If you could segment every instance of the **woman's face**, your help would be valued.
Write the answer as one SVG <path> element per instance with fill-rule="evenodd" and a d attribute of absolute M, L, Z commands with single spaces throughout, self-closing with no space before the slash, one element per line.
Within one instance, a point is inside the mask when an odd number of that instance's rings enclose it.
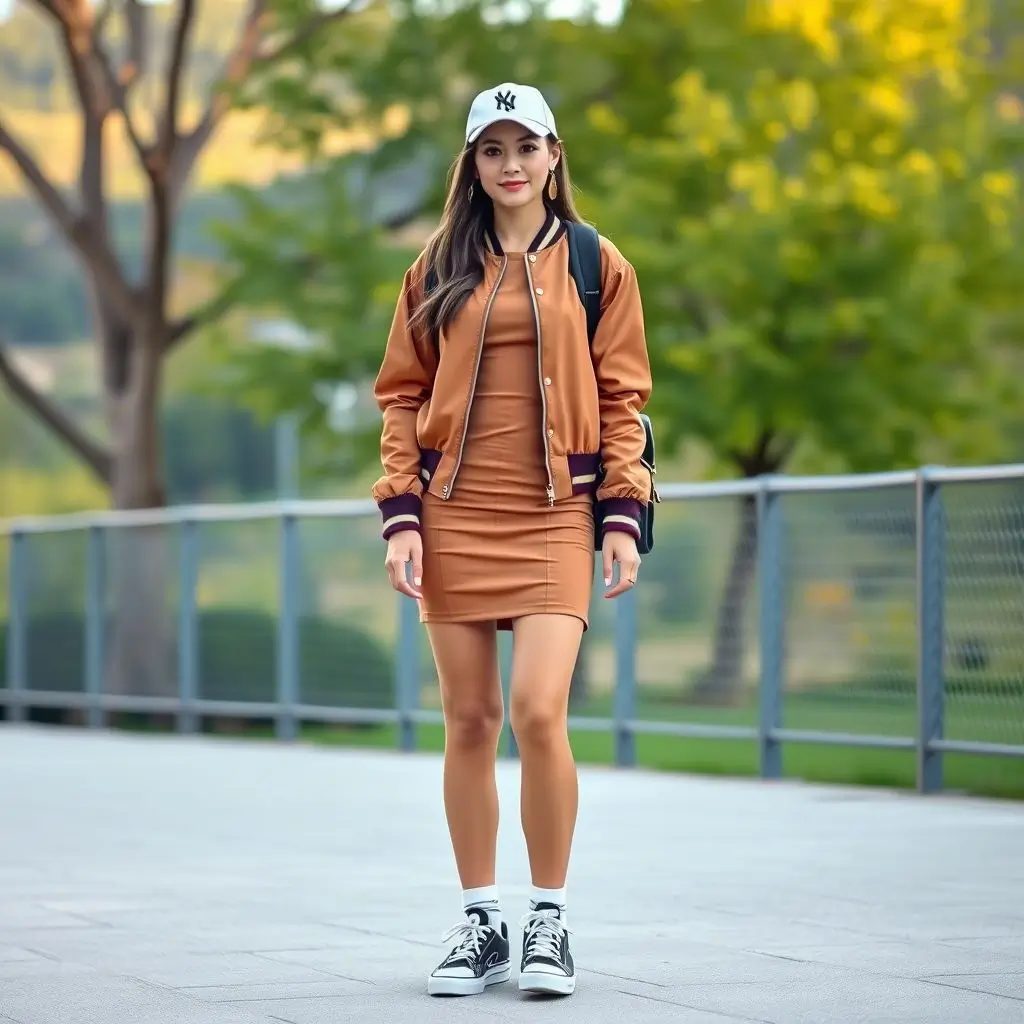
<path fill-rule="evenodd" d="M 543 201 L 544 190 L 551 172 L 557 163 L 559 155 L 559 145 L 533 135 L 520 125 L 510 121 L 503 121 L 495 124 L 484 131 L 475 148 L 475 165 L 480 184 L 497 207 L 517 208 Z"/>

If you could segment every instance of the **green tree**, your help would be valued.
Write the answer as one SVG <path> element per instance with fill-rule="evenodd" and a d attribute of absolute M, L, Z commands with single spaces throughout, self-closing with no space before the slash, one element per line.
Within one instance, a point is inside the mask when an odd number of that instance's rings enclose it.
<path fill-rule="evenodd" d="M 512 77 L 533 75 L 539 65 L 555 71 L 568 52 L 585 65 L 592 22 L 583 17 L 578 24 L 544 19 L 542 0 L 529 0 L 521 6 L 529 14 L 501 24 L 500 33 L 493 22 L 502 4 L 462 0 L 441 11 L 407 0 L 367 6 L 359 21 L 323 35 L 305 67 L 270 68 L 241 101 L 266 111 L 265 137 L 275 145 L 302 153 L 308 170 L 300 177 L 281 181 L 269 189 L 234 188 L 238 216 L 220 221 L 215 232 L 224 254 L 223 302 L 246 308 L 251 323 L 221 332 L 227 361 L 219 388 L 246 399 L 264 415 L 297 412 L 313 445 L 336 455 L 321 464 L 332 476 L 364 468 L 378 458 L 376 409 L 364 410 L 367 387 L 376 372 L 402 275 L 418 250 L 444 200 L 445 171 L 461 142 L 461 121 L 468 95 L 493 79 L 496 46 Z M 363 386 L 363 400 L 343 448 L 330 425 L 325 388 L 345 381 Z M 264 321 L 285 320 L 305 335 L 306 343 L 257 346 L 248 343 Z M 334 142 L 338 134 L 363 141 L 338 152 Z"/>
<path fill-rule="evenodd" d="M 638 267 L 648 314 L 657 387 L 653 408 L 669 437 L 697 437 L 743 477 L 779 473 L 800 445 L 837 456 L 852 470 L 910 466 L 940 442 L 950 456 L 991 457 L 993 410 L 1018 394 L 988 328 L 994 317 L 1018 306 L 1015 290 L 1021 268 L 1018 178 L 1013 169 L 1022 138 L 1021 104 L 1000 86 L 1008 69 L 998 67 L 987 41 L 992 27 L 980 5 L 941 2 L 881 6 L 867 0 L 678 5 L 667 16 L 688 44 L 669 79 L 665 107 L 655 124 L 625 104 L 591 109 L 605 146 L 624 155 L 612 172 L 633 187 L 607 190 L 602 211 Z M 754 502 L 745 502 L 718 619 L 712 667 L 697 689 L 713 699 L 731 699 L 738 688 L 744 643 L 743 610 L 757 558 Z M 668 5 L 632 4 L 618 41 L 646 38 L 648 15 Z"/>
<path fill-rule="evenodd" d="M 751 477 L 784 471 L 802 450 L 855 470 L 902 467 L 938 450 L 947 458 L 990 457 L 997 449 L 998 412 L 1019 398 L 1018 374 L 1006 373 L 1021 265 L 1018 161 L 1024 125 L 1021 102 L 1005 87 L 1017 69 L 1012 33 L 1022 24 L 1019 0 L 1001 4 L 998 24 L 985 3 L 937 0 L 881 5 L 871 0 L 718 0 L 714 3 L 630 0 L 617 26 L 531 17 L 495 24 L 493 4 L 448 4 L 442 17 L 406 11 L 373 40 L 333 37 L 316 55 L 319 69 L 343 73 L 354 89 L 343 109 L 327 95 L 280 87 L 270 92 L 283 143 L 316 149 L 328 126 L 354 114 L 383 140 L 380 161 L 408 162 L 425 139 L 447 160 L 459 144 L 462 112 L 473 91 L 497 78 L 534 81 L 552 97 L 584 211 L 629 254 L 641 281 L 656 385 L 651 406 L 665 449 L 696 440 L 716 456 L 719 472 Z M 734 700 L 740 683 L 744 612 L 757 557 L 754 502 L 744 503 L 719 613 L 711 666 L 697 691 L 711 700 Z M 282 308 L 301 308 L 309 286 L 300 277 L 279 298 Z M 443 183 L 423 194 L 424 214 L 436 212 Z"/>
<path fill-rule="evenodd" d="M 198 158 L 228 114 L 232 98 L 255 73 L 311 52 L 320 29 L 353 13 L 355 3 L 323 8 L 314 0 L 249 0 L 231 5 L 237 21 L 218 73 L 202 90 L 202 103 L 191 113 L 186 102 L 190 52 L 201 8 L 227 7 L 181 0 L 159 6 L 132 0 L 95 5 L 87 0 L 33 0 L 30 6 L 55 39 L 80 117 L 81 147 L 76 194 L 72 198 L 56 187 L 0 110 L 0 153 L 18 170 L 26 188 L 59 231 L 83 269 L 94 311 L 94 331 L 109 441 L 98 440 L 47 394 L 37 389 L 0 342 L 0 378 L 18 401 L 63 441 L 108 489 L 116 509 L 141 509 L 165 504 L 165 485 L 158 414 L 167 358 L 203 324 L 226 310 L 224 301 L 181 315 L 171 307 L 176 222 Z M 142 529 L 117 535 L 121 549 L 114 558 L 118 625 L 112 646 L 111 685 L 148 693 L 161 692 L 169 682 L 169 646 L 162 634 L 167 553 L 162 532 Z M 113 130 L 124 131 L 146 186 L 142 268 L 137 274 L 127 265 L 114 240 L 111 216 L 109 141 Z M 169 26 L 158 52 L 151 29 L 158 21 Z"/>

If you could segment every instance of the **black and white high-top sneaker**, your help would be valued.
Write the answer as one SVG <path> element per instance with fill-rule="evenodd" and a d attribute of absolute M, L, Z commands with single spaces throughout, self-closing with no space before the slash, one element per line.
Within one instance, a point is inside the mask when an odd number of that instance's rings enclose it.
<path fill-rule="evenodd" d="M 519 983 L 519 989 L 524 991 L 562 995 L 569 995 L 574 991 L 576 979 L 573 959 L 569 949 L 568 932 L 560 908 L 552 903 L 540 903 L 522 918 L 523 934 L 523 946 Z"/>
<path fill-rule="evenodd" d="M 466 909 L 466 920 L 451 928 L 443 937 L 443 941 L 455 940 L 451 951 L 428 978 L 428 994 L 433 995 L 470 995 L 482 993 L 488 986 L 508 981 L 511 975 L 510 950 L 507 925 L 502 921 L 500 930 L 490 925 L 487 910 L 475 907 Z"/>

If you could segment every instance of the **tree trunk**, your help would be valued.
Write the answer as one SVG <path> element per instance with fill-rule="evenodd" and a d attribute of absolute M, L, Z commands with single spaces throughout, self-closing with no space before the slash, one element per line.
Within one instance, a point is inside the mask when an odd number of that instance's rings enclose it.
<path fill-rule="evenodd" d="M 756 572 L 759 542 L 756 496 L 749 495 L 740 498 L 739 519 L 724 590 L 718 609 L 711 666 L 694 687 L 690 695 L 695 701 L 721 705 L 735 704 L 742 695 L 743 683 L 743 666 L 746 644 L 746 610 L 748 597 Z M 796 442 L 792 437 L 781 437 L 765 428 L 750 451 L 730 453 L 746 480 L 778 473 L 789 459 Z"/>
<path fill-rule="evenodd" d="M 177 691 L 172 623 L 175 607 L 169 596 L 172 545 L 168 526 L 120 526 L 108 532 L 107 553 L 113 610 L 106 681 L 108 692 L 138 696 L 172 696 Z M 108 421 L 112 440 L 111 491 L 114 507 L 119 510 L 159 508 L 166 504 L 159 432 L 159 399 L 161 360 L 154 339 L 129 339 L 130 350 L 126 386 L 119 394 L 110 385 L 116 383 L 109 377 L 106 398 Z M 107 341 L 114 342 L 108 329 Z"/>
<path fill-rule="evenodd" d="M 701 703 L 724 705 L 735 704 L 741 695 L 743 686 L 743 666 L 746 644 L 746 613 L 748 598 L 756 570 L 758 552 L 757 503 L 753 495 L 740 498 L 739 518 L 724 589 L 717 613 L 711 666 L 695 686 L 691 694 L 692 698 Z"/>

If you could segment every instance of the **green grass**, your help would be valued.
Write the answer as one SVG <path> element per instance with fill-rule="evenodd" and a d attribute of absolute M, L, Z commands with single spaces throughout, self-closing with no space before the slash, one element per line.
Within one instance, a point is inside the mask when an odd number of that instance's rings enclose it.
<path fill-rule="evenodd" d="M 784 747 L 783 768 L 785 777 L 814 782 L 897 788 L 915 787 L 915 762 L 913 752 L 790 743 Z M 638 766 L 652 770 L 732 777 L 750 777 L 758 775 L 757 747 L 753 742 L 715 739 L 696 739 L 657 735 L 641 735 L 636 742 Z M 1024 799 L 1024 759 L 955 755 L 945 755 L 945 789 L 1001 798 Z M 398 749 L 398 730 L 395 726 L 349 727 L 304 723 L 300 741 L 318 745 L 383 749 Z M 573 729 L 570 741 L 579 764 L 613 765 L 613 739 L 608 733 Z M 416 729 L 416 750 L 440 754 L 444 745 L 444 731 L 441 725 L 421 725 Z M 239 735 L 246 738 L 272 738 L 271 727 L 255 727 Z"/>
<path fill-rule="evenodd" d="M 912 736 L 915 730 L 914 696 L 910 690 L 879 692 L 851 687 L 826 694 L 789 693 L 785 696 L 783 725 L 788 728 L 863 735 Z M 911 789 L 916 785 L 914 752 L 789 742 L 783 746 L 783 776 L 812 782 Z M 757 743 L 753 741 L 642 735 L 636 739 L 637 766 L 652 770 L 750 778 L 759 774 Z M 1024 758 L 948 754 L 944 758 L 945 790 L 983 796 L 1024 799 Z M 1022 725 L 1013 702 L 979 695 L 956 695 L 947 701 L 947 737 L 1020 744 Z M 720 708 L 687 705 L 668 692 L 644 687 L 637 717 L 657 721 L 680 721 L 711 725 L 755 725 L 757 712 L 753 706 Z M 393 726 L 344 726 L 305 722 L 300 729 L 300 741 L 324 746 L 398 749 L 398 729 Z M 614 759 L 613 737 L 605 732 L 573 728 L 570 741 L 580 764 L 613 765 Z M 416 728 L 416 750 L 439 753 L 445 744 L 442 725 L 423 725 Z M 252 721 L 227 734 L 242 739 L 273 739 L 273 723 Z M 573 710 L 576 716 L 611 718 L 610 697 L 598 697 Z M 128 715 L 123 724 L 145 729 L 155 726 Z M 174 725 L 167 719 L 162 728 Z"/>

